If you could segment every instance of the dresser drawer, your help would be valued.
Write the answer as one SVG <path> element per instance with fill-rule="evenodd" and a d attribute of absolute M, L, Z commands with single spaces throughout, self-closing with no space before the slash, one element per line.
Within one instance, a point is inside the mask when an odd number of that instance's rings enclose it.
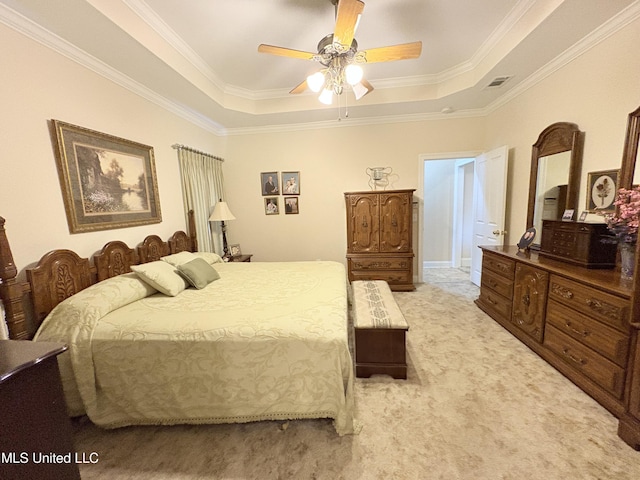
<path fill-rule="evenodd" d="M 488 253 L 485 251 L 483 255 L 483 259 L 482 266 L 483 270 L 488 269 L 506 278 L 513 280 L 515 268 L 515 263 L 513 260 L 500 256 Z"/>
<path fill-rule="evenodd" d="M 488 288 L 508 299 L 512 299 L 513 293 L 513 281 L 505 278 L 502 276 L 495 273 L 488 269 L 483 269 L 481 277 L 481 286 L 484 288 Z"/>
<path fill-rule="evenodd" d="M 359 270 L 404 270 L 409 269 L 412 265 L 413 257 L 379 257 L 377 256 L 373 258 L 361 258 L 357 257 L 353 258 L 349 258 L 350 269 L 354 271 Z"/>
<path fill-rule="evenodd" d="M 552 275 L 550 280 L 549 291 L 549 298 L 553 299 L 615 328 L 624 332 L 628 331 L 629 304 L 628 300 L 600 291 L 586 285 L 563 278 L 556 275 Z"/>
<path fill-rule="evenodd" d="M 503 320 L 503 321 L 510 322 L 511 318 L 511 314 L 512 304 L 511 300 L 493 292 L 493 291 L 487 288 L 481 288 L 478 300 L 489 312 L 488 313 L 492 316 L 497 316 Z"/>
<path fill-rule="evenodd" d="M 551 299 L 547 307 L 546 321 L 564 333 L 601 354 L 618 365 L 624 368 L 626 364 L 629 346 L 629 337 L 614 329 L 606 326 Z"/>
<path fill-rule="evenodd" d="M 594 351 L 557 329 L 551 325 L 547 325 L 545 329 L 544 341 L 544 345 L 564 361 L 599 385 L 617 398 L 621 400 L 624 387 L 624 369 L 606 359 Z"/>

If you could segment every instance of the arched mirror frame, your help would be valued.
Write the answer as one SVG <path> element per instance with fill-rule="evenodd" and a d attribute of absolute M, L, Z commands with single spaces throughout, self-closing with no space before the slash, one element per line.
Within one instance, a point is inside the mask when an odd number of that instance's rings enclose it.
<path fill-rule="evenodd" d="M 577 211 L 579 195 L 579 189 L 584 140 L 584 132 L 580 131 L 577 125 L 569 122 L 559 122 L 551 125 L 542 131 L 535 144 L 533 143 L 532 152 L 528 206 L 526 229 L 533 227 L 536 202 L 536 191 L 538 178 L 539 162 L 540 158 L 564 152 L 571 151 L 565 208 Z M 542 232 L 538 232 L 539 239 Z"/>
<path fill-rule="evenodd" d="M 621 168 L 620 175 L 619 187 L 627 189 L 631 188 L 636 166 L 638 154 L 638 146 L 640 139 L 640 107 L 628 115 L 628 124 Z"/>
<path fill-rule="evenodd" d="M 633 185 L 634 174 L 637 168 L 640 168 L 637 164 L 638 160 L 638 150 L 640 139 L 640 106 L 628 115 L 628 123 L 620 174 L 619 188 L 630 189 Z M 640 331 L 640 273 L 640 242 L 637 242 L 636 251 L 636 260 L 635 273 L 633 282 L 632 315 L 632 322 Z"/>

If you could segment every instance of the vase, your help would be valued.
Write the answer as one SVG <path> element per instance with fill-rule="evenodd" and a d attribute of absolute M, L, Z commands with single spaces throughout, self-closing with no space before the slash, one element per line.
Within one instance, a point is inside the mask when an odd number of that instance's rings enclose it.
<path fill-rule="evenodd" d="M 620 243 L 621 267 L 621 278 L 629 280 L 633 278 L 634 271 L 635 265 L 635 255 L 636 247 L 635 243 Z"/>

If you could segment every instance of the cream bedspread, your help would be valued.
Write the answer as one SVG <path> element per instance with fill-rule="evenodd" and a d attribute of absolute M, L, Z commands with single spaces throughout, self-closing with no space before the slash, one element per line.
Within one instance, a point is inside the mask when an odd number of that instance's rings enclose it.
<path fill-rule="evenodd" d="M 346 281 L 344 266 L 335 262 L 289 262 L 285 263 L 235 263 L 214 265 L 221 278 L 202 290 L 188 289 L 173 298 L 160 294 L 132 274 L 120 275 L 88 288 L 59 304 L 50 314 L 39 329 L 36 340 L 66 342 L 70 348 L 59 358 L 67 404 L 72 415 L 86 413 L 95 424 L 108 428 L 138 424 L 226 423 L 276 419 L 331 418 L 339 435 L 354 433 L 353 365 L 348 347 Z"/>

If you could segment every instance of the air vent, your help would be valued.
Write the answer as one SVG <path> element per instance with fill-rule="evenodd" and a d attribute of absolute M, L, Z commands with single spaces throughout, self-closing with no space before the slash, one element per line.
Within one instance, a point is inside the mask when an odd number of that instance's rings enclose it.
<path fill-rule="evenodd" d="M 484 88 L 496 88 L 500 87 L 509 80 L 513 76 L 499 76 L 501 77 L 496 77 Z"/>

